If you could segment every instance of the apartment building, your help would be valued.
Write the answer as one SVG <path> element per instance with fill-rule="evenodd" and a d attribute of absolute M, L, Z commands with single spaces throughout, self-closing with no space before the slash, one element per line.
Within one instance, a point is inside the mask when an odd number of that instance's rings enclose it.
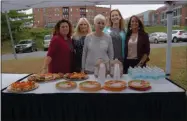
<path fill-rule="evenodd" d="M 142 22 L 143 22 L 145 26 L 167 26 L 167 16 L 166 11 L 167 13 L 167 7 L 165 6 L 163 6 L 161 7 L 156 10 L 149 10 L 136 15 L 137 16 L 139 17 Z M 172 19 L 174 27 L 175 26 L 187 26 L 187 4 L 182 4 L 184 5 L 180 5 L 174 6 L 173 11 L 173 15 Z M 129 21 L 129 18 L 128 18 L 126 19 L 125 20 L 125 21 Z"/>
<path fill-rule="evenodd" d="M 76 26 L 77 22 L 78 22 L 79 18 L 84 17 L 86 17 L 93 26 L 93 20 L 95 16 L 95 15 L 99 14 L 103 14 L 107 19 L 109 17 L 110 9 L 110 8 L 101 7 L 91 6 L 73 6 L 71 7 L 57 7 L 39 8 L 35 8 L 33 9 L 34 19 L 34 27 L 54 27 L 54 26 L 60 19 L 65 18 L 63 19 L 68 19 L 74 25 L 72 26 Z"/>

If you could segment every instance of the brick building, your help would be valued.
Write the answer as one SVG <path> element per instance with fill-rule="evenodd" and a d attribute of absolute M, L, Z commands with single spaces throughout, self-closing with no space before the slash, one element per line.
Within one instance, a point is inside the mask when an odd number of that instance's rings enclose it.
<path fill-rule="evenodd" d="M 180 5 L 174 6 L 173 11 L 173 25 L 176 26 L 187 26 L 187 4 L 182 4 L 184 5 Z M 149 15 L 150 18 L 153 18 L 148 20 L 150 21 L 149 22 L 153 24 L 151 25 L 162 25 L 166 26 L 167 24 L 167 16 L 166 11 L 167 13 L 167 8 L 168 7 L 164 6 L 162 7 L 161 7 L 156 10 Z"/>
<path fill-rule="evenodd" d="M 137 14 L 137 15 L 144 24 L 146 26 L 166 26 L 167 24 L 167 17 L 166 13 L 167 11 L 167 7 L 165 6 L 163 6 L 161 7 L 156 10 L 150 10 L 143 12 L 139 14 Z M 173 17 L 172 22 L 173 20 L 173 26 L 187 26 L 187 4 L 182 4 L 184 5 L 180 5 L 174 6 L 173 11 Z M 126 19 L 125 20 L 125 21 L 129 21 L 129 18 L 128 18 Z"/>
<path fill-rule="evenodd" d="M 93 20 L 95 16 L 95 15 L 99 14 L 103 14 L 107 19 L 108 17 L 110 12 L 110 8 L 101 7 L 89 6 L 73 6 L 71 7 L 57 7 L 39 8 L 35 8 L 33 9 L 34 19 L 34 27 L 53 27 L 56 23 L 59 20 L 63 18 L 70 20 L 72 22 L 73 26 L 76 26 L 76 24 L 81 17 L 86 17 L 90 22 L 93 26 Z"/>

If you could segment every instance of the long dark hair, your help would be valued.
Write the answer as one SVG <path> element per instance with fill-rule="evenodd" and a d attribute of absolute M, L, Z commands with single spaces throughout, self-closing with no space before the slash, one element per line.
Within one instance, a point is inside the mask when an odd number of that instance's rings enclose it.
<path fill-rule="evenodd" d="M 63 19 L 59 21 L 58 21 L 56 25 L 55 26 L 54 30 L 53 35 L 57 35 L 60 34 L 59 30 L 60 32 L 60 27 L 61 23 L 67 23 L 69 27 L 69 33 L 67 35 L 68 38 L 71 38 L 72 32 L 72 26 L 70 22 L 67 20 Z"/>
<path fill-rule="evenodd" d="M 132 32 L 131 27 L 131 22 L 133 17 L 134 17 L 138 20 L 139 26 L 138 31 L 142 33 L 145 33 L 144 29 L 144 25 L 143 24 L 139 18 L 137 16 L 133 15 L 134 16 L 131 16 L 129 21 L 128 24 L 127 33 L 127 37 L 131 36 Z"/>

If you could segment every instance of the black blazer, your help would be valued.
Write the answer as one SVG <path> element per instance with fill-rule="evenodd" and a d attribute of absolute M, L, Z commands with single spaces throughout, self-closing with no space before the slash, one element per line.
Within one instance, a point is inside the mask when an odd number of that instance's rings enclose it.
<path fill-rule="evenodd" d="M 150 46 L 149 37 L 147 33 L 143 32 L 139 32 L 138 34 L 137 47 L 137 57 L 140 61 L 141 59 L 145 53 L 146 54 L 149 56 L 150 53 Z M 127 36 L 126 40 L 125 43 L 126 41 L 125 48 L 125 60 L 127 58 L 128 54 L 128 44 L 130 37 L 131 36 Z M 148 57 L 146 61 L 146 62 L 149 61 L 149 57 Z"/>

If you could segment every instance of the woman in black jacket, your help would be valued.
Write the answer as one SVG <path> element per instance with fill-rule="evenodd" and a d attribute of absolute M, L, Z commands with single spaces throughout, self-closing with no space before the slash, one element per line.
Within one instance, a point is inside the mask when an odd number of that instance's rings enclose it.
<path fill-rule="evenodd" d="M 142 67 L 146 65 L 146 64 L 149 60 L 150 48 L 150 44 L 148 34 L 144 31 L 144 27 L 140 19 L 136 16 L 132 16 L 129 21 L 128 26 L 126 40 L 125 54 L 124 65 L 124 73 L 127 73 L 128 68 L 131 67 L 139 66 Z"/>

